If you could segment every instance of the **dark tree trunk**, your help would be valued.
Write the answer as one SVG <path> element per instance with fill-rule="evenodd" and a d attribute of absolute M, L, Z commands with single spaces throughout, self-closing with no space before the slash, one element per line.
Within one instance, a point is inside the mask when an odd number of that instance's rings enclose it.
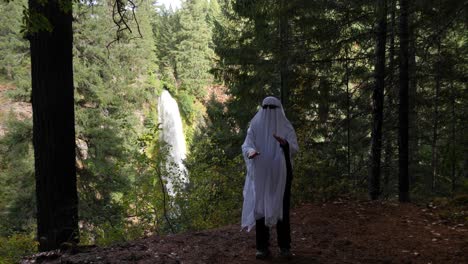
<path fill-rule="evenodd" d="M 408 99 L 409 103 L 408 108 L 408 126 L 409 140 L 408 147 L 409 173 L 409 177 L 410 185 L 414 180 L 414 174 L 417 158 L 418 138 L 417 133 L 418 132 L 416 119 L 417 121 L 416 103 L 418 99 L 417 96 L 416 59 L 416 42 L 415 25 L 414 16 L 409 21 L 409 59 L 408 63 L 409 79 L 409 84 Z"/>
<path fill-rule="evenodd" d="M 384 92 L 385 80 L 385 55 L 387 19 L 387 0 L 378 0 L 376 3 L 378 16 L 376 40 L 375 84 L 373 92 L 373 123 L 371 141 L 371 168 L 369 178 L 369 195 L 372 200 L 378 199 L 381 192 L 380 188 L 381 166 L 382 135 L 383 113 Z"/>
<path fill-rule="evenodd" d="M 346 126 L 347 148 L 347 175 L 351 181 L 351 178 L 354 183 L 354 187 L 358 186 L 357 185 L 357 178 L 352 179 L 352 178 L 351 167 L 351 115 L 351 97 L 349 81 L 349 62 L 350 61 L 346 60 L 345 68 L 345 72 L 346 94 Z M 348 48 L 346 48 L 346 57 L 348 60 Z"/>
<path fill-rule="evenodd" d="M 357 177 L 352 175 L 351 170 L 351 101 L 350 80 L 349 57 L 349 45 L 345 45 L 345 72 L 344 81 L 346 88 L 346 143 L 347 177 L 353 181 L 354 190 L 356 190 L 357 184 Z M 350 23 L 349 13 L 349 9 L 347 9 L 346 16 L 346 24 L 349 25 Z"/>
<path fill-rule="evenodd" d="M 388 98 L 383 100 L 387 103 L 387 111 L 385 111 L 385 116 L 387 121 L 383 132 L 384 134 L 385 149 L 384 162 L 384 168 L 382 172 L 384 186 L 383 187 L 385 198 L 388 198 L 390 191 L 390 179 L 392 174 L 393 146 L 392 133 L 394 125 L 393 105 L 394 105 L 396 95 L 394 91 L 396 86 L 395 85 L 395 70 L 396 66 L 395 51 L 396 20 L 396 0 L 391 0 L 391 28 L 389 44 L 389 55 L 388 82 L 386 92 Z"/>
<path fill-rule="evenodd" d="M 441 48 L 440 38 L 438 39 L 437 54 L 437 61 L 435 65 L 435 82 L 436 86 L 435 89 L 435 93 L 433 101 L 434 108 L 433 121 L 433 126 L 432 149 L 432 159 L 431 166 L 432 170 L 431 177 L 431 188 L 432 192 L 436 192 L 436 184 L 438 168 L 438 157 L 437 152 L 438 136 L 439 114 L 439 99 L 441 87 L 441 72 L 440 65 L 441 67 L 440 59 L 441 61 L 440 54 L 440 46 Z"/>
<path fill-rule="evenodd" d="M 461 153 L 461 158 L 463 163 L 460 174 L 460 177 L 464 177 L 463 178 L 459 180 L 468 180 L 468 147 L 463 147 Z M 462 136 L 460 139 L 461 141 L 459 144 L 463 146 L 467 146 L 468 145 L 468 141 L 466 136 Z M 468 91 L 468 83 L 465 82 L 464 87 L 465 87 L 464 90 L 467 91 Z M 466 135 L 464 134 L 467 128 L 463 128 L 461 134 L 462 135 Z M 465 116 L 462 116 L 462 121 L 464 117 Z"/>
<path fill-rule="evenodd" d="M 289 108 L 289 66 L 288 59 L 289 61 L 288 50 L 289 36 L 288 13 L 288 0 L 281 0 L 280 5 L 280 19 L 279 23 L 280 51 L 280 76 L 281 88 L 280 86 L 281 92 L 281 99 L 283 107 L 285 110 Z"/>
<path fill-rule="evenodd" d="M 39 246 L 40 252 L 59 248 L 63 242 L 78 242 L 78 202 L 76 184 L 75 149 L 74 108 L 72 53 L 72 20 L 71 1 L 47 0 L 49 1 L 29 0 L 29 9 L 32 14 L 39 14 L 48 19 L 52 28 L 48 31 L 43 29 L 38 32 L 32 32 L 29 37 L 30 41 L 32 85 L 33 129 L 33 139 L 35 158 L 35 167 L 37 210 L 37 222 Z"/>
<path fill-rule="evenodd" d="M 400 0 L 400 63 L 399 80 L 400 84 L 399 91 L 399 131 L 398 135 L 399 151 L 399 198 L 400 202 L 409 202 L 410 198 L 409 193 L 408 156 L 408 89 L 409 83 L 408 60 L 408 42 L 409 38 L 408 19 L 408 8 L 409 0 Z"/>
<path fill-rule="evenodd" d="M 451 131 L 451 171 L 452 195 L 454 195 L 456 188 L 457 177 L 456 176 L 456 165 L 457 159 L 455 151 L 456 147 L 456 122 L 455 99 L 455 92 L 452 84 L 451 89 L 451 114 L 452 118 Z"/>

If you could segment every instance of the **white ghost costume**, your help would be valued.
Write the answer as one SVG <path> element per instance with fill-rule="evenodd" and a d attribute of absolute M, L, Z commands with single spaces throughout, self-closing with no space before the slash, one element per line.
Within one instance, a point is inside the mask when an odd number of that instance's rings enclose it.
<path fill-rule="evenodd" d="M 243 203 L 241 226 L 249 231 L 255 226 L 257 220 L 265 217 L 265 226 L 271 226 L 276 224 L 283 216 L 283 198 L 285 189 L 287 173 L 286 163 L 283 150 L 280 146 L 279 142 L 274 138 L 274 134 L 287 140 L 289 147 L 290 158 L 292 163 L 292 156 L 296 154 L 298 150 L 298 146 L 296 134 L 294 128 L 286 117 L 280 101 L 274 97 L 268 97 L 263 100 L 262 106 L 269 105 L 273 105 L 278 107 L 273 109 L 265 108 L 260 109 L 250 122 L 246 137 L 242 147 L 243 156 L 246 162 L 247 172 L 243 193 L 244 200 Z M 251 159 L 248 158 L 251 154 L 257 152 L 260 154 Z"/>

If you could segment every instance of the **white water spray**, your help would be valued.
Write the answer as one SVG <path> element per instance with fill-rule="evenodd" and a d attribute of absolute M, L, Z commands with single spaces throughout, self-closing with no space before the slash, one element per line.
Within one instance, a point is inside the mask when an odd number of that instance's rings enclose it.
<path fill-rule="evenodd" d="M 175 182 L 186 183 L 188 182 L 187 175 L 187 171 L 182 161 L 186 158 L 186 147 L 181 118 L 177 103 L 167 90 L 163 90 L 158 103 L 158 118 L 161 125 L 160 138 L 169 145 L 169 155 L 166 166 L 166 169 L 169 175 L 165 175 L 164 177 L 167 181 L 166 187 L 170 195 L 174 195 L 174 190 L 173 186 Z"/>

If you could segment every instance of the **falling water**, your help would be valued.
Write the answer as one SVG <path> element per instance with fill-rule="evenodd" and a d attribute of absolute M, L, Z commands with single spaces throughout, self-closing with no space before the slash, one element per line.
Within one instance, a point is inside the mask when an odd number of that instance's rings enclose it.
<path fill-rule="evenodd" d="M 163 90 L 158 103 L 158 116 L 161 127 L 160 135 L 162 140 L 167 143 L 169 150 L 169 154 L 166 166 L 168 174 L 164 176 L 167 181 L 166 187 L 169 194 L 173 195 L 174 191 L 173 186 L 175 182 L 185 183 L 188 181 L 187 176 L 187 171 L 183 163 L 186 156 L 186 148 L 185 139 L 182 126 L 182 121 L 177 103 L 167 90 Z"/>

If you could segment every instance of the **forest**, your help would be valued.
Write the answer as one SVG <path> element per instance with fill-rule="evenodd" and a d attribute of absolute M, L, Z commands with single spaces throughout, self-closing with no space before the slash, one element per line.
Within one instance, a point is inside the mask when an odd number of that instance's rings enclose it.
<path fill-rule="evenodd" d="M 71 1 L 67 0 L 0 0 L 0 263 L 14 263 L 24 256 L 59 248 L 66 242 L 105 247 L 145 237 L 201 231 L 240 223 L 246 168 L 241 149 L 251 120 L 267 95 L 280 98 L 287 117 L 296 130 L 299 153 L 294 157 L 291 206 L 338 201 L 372 201 L 448 207 L 441 217 L 468 226 L 468 138 L 466 116 L 468 112 L 468 36 L 467 32 L 468 2 L 456 0 L 376 0 L 372 1 L 316 0 L 183 0 L 180 8 L 170 8 L 154 0 Z M 170 173 L 172 147 L 162 136 L 160 96 L 167 90 L 178 104 L 186 147 L 185 172 Z M 188 178 L 180 181 L 182 173 Z"/>

